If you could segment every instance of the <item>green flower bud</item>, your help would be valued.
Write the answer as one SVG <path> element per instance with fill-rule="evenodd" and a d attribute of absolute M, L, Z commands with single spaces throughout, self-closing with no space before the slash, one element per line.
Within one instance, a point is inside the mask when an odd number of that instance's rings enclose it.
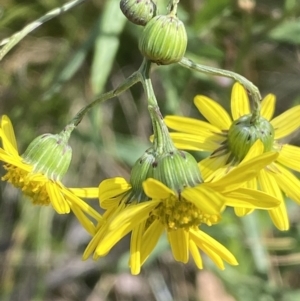
<path fill-rule="evenodd" d="M 264 151 L 266 152 L 272 150 L 274 139 L 274 129 L 270 122 L 261 116 L 253 121 L 253 116 L 250 114 L 243 116 L 233 122 L 228 132 L 228 146 L 230 151 L 239 162 L 244 159 L 253 144 L 259 139 L 261 140 L 264 146 Z"/>
<path fill-rule="evenodd" d="M 197 163 L 193 156 L 186 152 L 175 149 L 173 151 L 156 156 L 156 160 L 153 164 L 153 178 L 161 182 L 174 191 L 180 193 L 184 188 L 189 187 L 193 187 L 198 184 L 203 182 L 199 168 Z"/>
<path fill-rule="evenodd" d="M 130 195 L 127 202 L 129 203 L 132 201 L 142 202 L 143 201 L 148 200 L 148 198 L 144 192 L 143 189 L 142 184 L 147 178 L 152 177 L 153 177 L 153 165 L 155 161 L 155 152 L 153 148 L 151 147 L 137 160 L 133 167 L 131 171 L 130 181 L 129 181 L 132 186 L 132 190 L 130 191 Z"/>
<path fill-rule="evenodd" d="M 181 60 L 185 53 L 187 45 L 187 36 L 184 24 L 173 14 L 167 15 L 160 15 L 155 17 L 148 22 L 144 29 L 139 42 L 139 49 L 144 56 L 148 59 L 158 64 L 162 65 L 166 65 L 178 62 Z"/>
<path fill-rule="evenodd" d="M 120 8 L 121 10 L 128 20 L 137 25 L 141 25 L 144 26 L 155 16 L 156 12 L 156 4 L 151 0 L 121 0 L 120 3 Z"/>
<path fill-rule="evenodd" d="M 71 161 L 72 155 L 72 150 L 68 143 L 69 137 L 74 127 L 73 125 L 68 127 L 63 131 L 59 134 L 44 134 L 34 139 L 30 144 L 22 156 L 25 163 L 29 164 L 34 166 L 33 172 L 42 173 L 50 179 L 55 180 L 60 180 L 62 176 L 66 173 L 69 167 Z"/>

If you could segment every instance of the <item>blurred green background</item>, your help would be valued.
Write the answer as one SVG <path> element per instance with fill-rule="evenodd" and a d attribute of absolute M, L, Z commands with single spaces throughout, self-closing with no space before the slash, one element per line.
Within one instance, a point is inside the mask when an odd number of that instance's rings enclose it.
<path fill-rule="evenodd" d="M 76 301 L 129 301 L 134 300 L 157 301 L 295 301 L 300 299 L 300 207 L 287 199 L 291 226 L 289 232 L 281 233 L 273 227 L 266 212 L 257 212 L 244 218 L 238 218 L 228 209 L 220 224 L 211 228 L 202 228 L 232 251 L 240 263 L 238 267 L 227 266 L 225 271 L 220 271 L 205 257 L 205 270 L 198 271 L 192 262 L 186 265 L 174 261 L 164 237 L 139 276 L 131 276 L 127 267 L 129 238 L 123 239 L 108 256 L 97 261 L 81 262 L 81 254 L 90 238 L 72 215 L 59 216 L 50 208 L 35 207 L 9 184 L 1 183 L 0 206 L 0 300 L 23 301 L 31 300 Z M 122 14 L 117 0 L 90 0 L 44 24 L 26 37 L 8 53 L 0 63 L 0 113 L 9 115 L 14 125 L 20 153 L 39 134 L 60 131 L 79 109 L 90 102 L 95 94 L 116 88 L 124 79 L 138 68 L 142 61 L 137 45 L 142 28 L 129 23 Z M 263 96 L 273 92 L 277 97 L 276 115 L 300 102 L 300 0 L 205 0 L 181 0 L 178 15 L 185 23 L 189 39 L 186 56 L 200 63 L 235 71 L 245 76 L 258 86 Z M 149 136 L 152 132 L 144 93 L 140 83 L 120 96 L 96 107 L 82 122 L 71 138 L 74 156 L 71 167 L 63 182 L 70 187 L 97 186 L 104 178 L 119 176 L 128 178 L 131 167 L 149 145 Z M 201 118 L 193 104 L 195 94 L 204 94 L 218 101 L 229 110 L 232 80 L 192 72 L 177 65 L 155 67 L 152 73 L 154 88 L 163 114 L 178 114 Z M 2 0 L 0 6 L 0 40 L 7 38 L 50 10 L 63 4 L 58 0 Z M 157 0 L 160 13 L 166 13 L 167 0 Z M 299 135 L 294 135 L 287 142 L 300 145 Z M 91 200 L 91 204 L 98 209 L 98 200 Z M 201 154 L 195 154 L 199 160 Z"/>

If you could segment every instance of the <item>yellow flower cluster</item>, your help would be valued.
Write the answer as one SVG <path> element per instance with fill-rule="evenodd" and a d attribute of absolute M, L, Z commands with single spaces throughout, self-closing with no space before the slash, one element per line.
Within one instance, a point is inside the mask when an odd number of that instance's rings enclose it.
<path fill-rule="evenodd" d="M 221 222 L 222 213 L 228 206 L 234 208 L 237 215 L 242 216 L 250 213 L 256 209 L 263 209 L 268 211 L 276 227 L 281 230 L 286 230 L 290 227 L 284 201 L 284 194 L 299 203 L 300 199 L 300 182 L 290 170 L 300 171 L 300 151 L 298 147 L 280 143 L 280 139 L 290 134 L 300 126 L 300 106 L 296 106 L 272 120 L 275 104 L 275 96 L 269 95 L 263 99 L 259 117 L 251 121 L 252 115 L 248 97 L 243 86 L 237 83 L 233 88 L 231 100 L 232 119 L 218 103 L 204 96 L 195 96 L 195 104 L 208 122 L 185 117 L 168 116 L 163 120 L 157 110 L 149 109 L 154 129 L 153 147 L 147 151 L 135 164 L 129 182 L 122 178 L 107 179 L 100 183 L 99 188 L 66 188 L 59 179 L 59 161 L 53 160 L 50 167 L 43 155 L 40 159 L 41 145 L 45 148 L 44 154 L 57 148 L 56 144 L 41 144 L 40 140 L 46 137 L 37 138 L 29 147 L 31 155 L 37 153 L 28 164 L 28 156 L 19 154 L 12 124 L 7 116 L 2 116 L 0 134 L 3 146 L 0 150 L 0 160 L 4 162 L 6 173 L 2 178 L 21 190 L 36 205 L 51 205 L 58 214 L 66 214 L 72 211 L 82 225 L 92 237 L 83 255 L 85 261 L 92 253 L 94 259 L 105 256 L 118 241 L 131 232 L 130 255 L 129 263 L 132 274 L 140 274 L 141 267 L 153 250 L 162 234 L 166 233 L 175 260 L 187 263 L 190 255 L 200 270 L 203 266 L 200 250 L 204 252 L 220 269 L 224 269 L 224 261 L 232 265 L 238 264 L 233 254 L 222 245 L 200 229 L 202 224 L 210 226 Z M 211 155 L 197 164 L 191 156 L 179 149 L 209 151 Z M 106 211 L 102 216 L 88 205 L 82 198 L 92 198 L 99 195 L 100 207 Z M 166 126 L 177 131 L 169 134 Z"/>

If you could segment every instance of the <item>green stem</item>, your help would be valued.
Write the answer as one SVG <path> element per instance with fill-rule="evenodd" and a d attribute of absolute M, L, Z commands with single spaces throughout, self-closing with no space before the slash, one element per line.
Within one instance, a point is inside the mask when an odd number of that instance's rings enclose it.
<path fill-rule="evenodd" d="M 80 123 L 85 114 L 91 110 L 94 106 L 107 100 L 117 96 L 127 90 L 141 80 L 140 70 L 136 71 L 132 75 L 125 79 L 125 81 L 119 85 L 116 89 L 110 91 L 95 97 L 95 99 L 89 104 L 80 110 L 76 115 L 71 121 L 70 124 L 74 124 L 76 126 Z"/>
<path fill-rule="evenodd" d="M 179 0 L 170 0 L 168 7 L 169 7 L 170 13 L 171 14 L 176 16 L 177 14 L 177 9 L 178 3 L 181 1 Z"/>
<path fill-rule="evenodd" d="M 26 26 L 20 31 L 5 39 L 1 41 L 0 42 L 0 46 L 4 46 L 3 47 L 0 51 L 0 62 L 4 56 L 17 44 L 28 34 L 46 22 L 56 17 L 78 5 L 84 2 L 86 0 L 74 0 L 66 3 L 60 7 L 54 9 L 50 11 L 38 19 L 34 21 Z"/>
<path fill-rule="evenodd" d="M 179 63 L 182 66 L 191 70 L 194 70 L 199 72 L 208 74 L 213 75 L 221 76 L 233 79 L 243 85 L 250 95 L 254 103 L 253 115 L 258 116 L 259 116 L 260 112 L 261 102 L 260 104 L 261 99 L 261 96 L 258 88 L 250 81 L 241 75 L 238 74 L 234 72 L 217 68 L 201 65 L 196 63 L 191 60 L 184 57 Z"/>

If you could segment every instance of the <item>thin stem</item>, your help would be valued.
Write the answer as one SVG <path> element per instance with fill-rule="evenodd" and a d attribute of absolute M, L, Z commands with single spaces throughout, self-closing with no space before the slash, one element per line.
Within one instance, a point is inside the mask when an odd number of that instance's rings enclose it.
<path fill-rule="evenodd" d="M 5 39 L 1 41 L 0 42 L 0 46 L 4 46 L 0 51 L 0 62 L 4 56 L 17 44 L 27 35 L 41 25 L 50 20 L 56 17 L 78 5 L 82 3 L 87 0 L 74 0 L 68 2 L 60 7 L 54 9 L 50 11 L 38 19 L 32 22 L 26 26 L 20 31 Z"/>
<path fill-rule="evenodd" d="M 110 91 L 95 97 L 95 99 L 89 104 L 80 110 L 76 115 L 71 121 L 70 124 L 74 124 L 76 126 L 80 123 L 85 114 L 91 110 L 94 106 L 107 100 L 117 96 L 127 90 L 138 82 L 141 81 L 140 71 L 139 70 L 135 72 L 132 75 L 125 79 L 125 81 L 119 85 L 116 89 Z"/>
<path fill-rule="evenodd" d="M 177 14 L 177 9 L 178 3 L 181 1 L 179 0 L 170 0 L 168 7 L 169 7 L 170 13 L 171 14 L 176 16 Z"/>
<path fill-rule="evenodd" d="M 260 112 L 261 100 L 261 96 L 258 88 L 250 81 L 241 75 L 238 74 L 234 72 L 217 68 L 201 65 L 196 63 L 191 60 L 184 57 L 179 63 L 182 66 L 191 70 L 194 70 L 199 72 L 208 74 L 213 75 L 221 76 L 233 79 L 243 85 L 246 90 L 247 90 L 251 97 L 254 102 L 254 106 L 253 115 L 258 116 L 259 116 Z"/>

